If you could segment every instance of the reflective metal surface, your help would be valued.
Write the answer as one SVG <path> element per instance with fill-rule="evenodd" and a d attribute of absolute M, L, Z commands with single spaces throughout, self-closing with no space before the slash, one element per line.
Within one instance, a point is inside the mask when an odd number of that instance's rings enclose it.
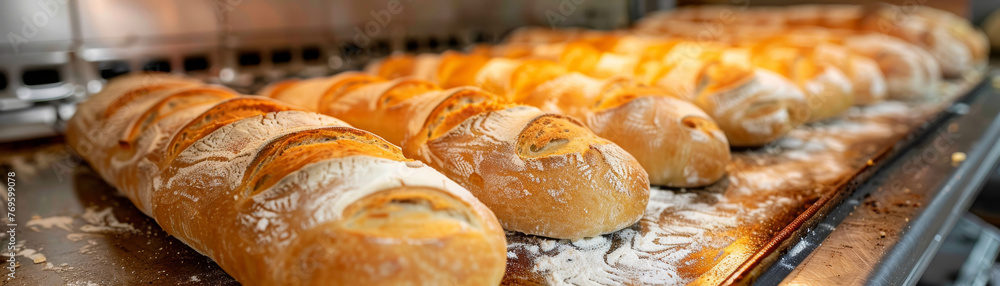
<path fill-rule="evenodd" d="M 0 5 L 0 29 L 3 33 L 3 37 L 0 37 L 0 54 L 12 54 L 16 52 L 40 52 L 67 51 L 72 47 L 73 35 L 71 15 L 72 11 L 71 4 L 68 0 L 39 0 L 37 1 L 3 1 Z"/>
<path fill-rule="evenodd" d="M 59 134 L 55 127 L 59 117 L 56 108 L 52 106 L 39 106 L 39 107 L 0 113 L 0 122 L 5 125 L 0 130 L 0 143 L 50 136 L 54 136 Z M 9 150 L 4 151 L 9 153 Z"/>
<path fill-rule="evenodd" d="M 17 265 L 14 279 L 4 281 L 2 285 L 240 285 L 210 259 L 163 232 L 153 220 L 134 207 L 128 199 L 109 186 L 92 170 L 79 159 L 71 155 L 69 150 L 58 138 L 51 141 L 35 141 L 3 146 L 19 152 L 0 152 L 0 163 L 6 176 L 7 172 L 15 172 L 16 216 L 20 218 L 15 236 L 18 248 Z M 9 239 L 9 234 L 3 234 L 5 244 Z M 1 272 L 5 275 L 10 273 L 5 267 Z"/>
<path fill-rule="evenodd" d="M 949 113 L 936 123 L 925 127 L 927 131 L 882 170 L 862 186 L 802 238 L 765 273 L 760 278 L 759 282 L 764 285 L 778 283 L 798 285 L 826 284 L 849 285 L 867 284 L 882 285 L 915 284 L 954 223 L 966 210 L 1000 155 L 1000 146 L 996 143 L 1000 135 L 1000 90 L 987 84 L 973 95 L 949 109 Z M 958 153 L 964 154 L 965 161 L 957 162 L 963 156 Z"/>

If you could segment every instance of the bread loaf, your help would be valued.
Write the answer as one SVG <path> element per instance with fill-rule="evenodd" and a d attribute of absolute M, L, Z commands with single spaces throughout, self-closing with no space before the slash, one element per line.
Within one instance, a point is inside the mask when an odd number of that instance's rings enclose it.
<path fill-rule="evenodd" d="M 573 70 L 601 78 L 617 75 L 629 75 L 647 84 L 678 90 L 693 96 L 694 85 L 690 84 L 696 80 L 690 75 L 695 74 L 707 64 L 718 60 L 719 55 L 738 56 L 739 60 L 725 59 L 729 62 L 744 61 L 753 68 L 762 68 L 781 75 L 797 85 L 803 91 L 810 114 L 809 121 L 819 121 L 838 115 L 853 105 L 855 101 L 852 82 L 841 68 L 851 68 L 845 54 L 844 63 L 832 62 L 829 56 L 820 58 L 813 47 L 792 46 L 782 41 L 768 41 L 731 51 L 731 47 L 707 42 L 685 41 L 665 41 L 623 34 L 591 32 L 565 44 L 559 61 Z M 521 29 L 522 34 L 533 31 Z M 867 72 L 880 72 L 876 69 Z M 874 64 L 869 60 L 865 63 Z"/>
<path fill-rule="evenodd" d="M 741 28 L 750 27 L 760 27 L 772 30 L 786 30 L 804 27 L 818 27 L 849 30 L 859 33 L 878 33 L 901 39 L 926 51 L 937 63 L 938 73 L 948 77 L 958 77 L 963 72 L 985 66 L 989 51 L 984 34 L 962 18 L 944 11 L 918 5 L 898 6 L 883 4 L 865 5 L 797 5 L 780 8 L 715 6 L 705 6 L 687 7 L 654 14 L 642 20 L 637 26 L 639 30 L 664 29 L 675 31 L 703 30 L 705 24 L 734 35 L 751 35 Z M 700 23 L 701 29 L 694 29 L 684 22 Z"/>
<path fill-rule="evenodd" d="M 506 251 L 504 234 L 493 214 L 462 187 L 422 163 L 405 159 L 399 148 L 370 133 L 356 129 L 339 120 L 264 98 L 240 96 L 223 88 L 205 86 L 197 82 L 159 74 L 127 75 L 111 81 L 106 89 L 79 105 L 78 111 L 68 123 L 67 142 L 109 183 L 117 187 L 141 210 L 152 217 L 168 233 L 210 258 L 244 285 L 411 284 L 497 285 L 504 274 Z"/>
<path fill-rule="evenodd" d="M 649 183 L 647 174 L 635 159 L 615 144 L 597 136 L 576 120 L 562 115 L 546 113 L 534 107 L 509 103 L 496 95 L 475 87 L 461 87 L 442 89 L 430 82 L 406 78 L 391 80 L 359 73 L 344 73 L 327 78 L 279 83 L 265 90 L 263 95 L 296 103 L 317 111 L 340 118 L 358 127 L 369 130 L 400 146 L 408 157 L 424 161 L 471 191 L 496 214 L 505 229 L 536 235 L 558 238 L 579 238 L 599 235 L 621 229 L 633 224 L 641 218 L 649 197 Z M 408 73 L 417 69 L 402 66 L 395 74 Z"/>
<path fill-rule="evenodd" d="M 454 53 L 445 53 L 438 59 L 439 69 L 434 77 L 448 85 L 475 85 L 516 102 L 537 107 L 547 112 L 565 114 L 582 121 L 599 136 L 616 143 L 637 158 L 649 175 L 651 184 L 679 187 L 693 187 L 711 184 L 723 176 L 730 157 L 727 139 L 716 124 L 708 115 L 690 103 L 669 96 L 668 92 L 651 87 L 641 88 L 631 80 L 623 77 L 599 79 L 573 72 L 551 61 L 492 58 Z M 374 65 L 369 70 L 384 76 L 388 71 L 406 69 L 399 66 L 413 64 L 408 55 L 396 55 Z"/>
<path fill-rule="evenodd" d="M 877 62 L 872 58 L 852 51 L 847 47 L 817 37 L 812 34 L 802 33 L 794 33 L 786 35 L 776 36 L 748 44 L 758 53 L 766 53 L 773 55 L 779 50 L 793 49 L 800 55 L 809 58 L 813 65 L 832 67 L 845 74 L 851 86 L 850 92 L 853 96 L 853 103 L 859 105 L 868 105 L 880 102 L 886 99 L 888 94 L 885 76 Z"/>
<path fill-rule="evenodd" d="M 708 43 L 699 43 L 691 41 L 651 41 L 641 42 L 637 39 L 593 32 L 589 32 L 569 43 L 555 49 L 543 44 L 536 44 L 536 50 L 562 49 L 558 61 L 569 69 L 595 76 L 628 75 L 640 84 L 656 86 L 675 97 L 690 101 L 706 112 L 719 126 L 732 146 L 759 146 L 775 140 L 806 121 L 810 116 L 811 112 L 804 93 L 790 81 L 770 71 L 755 67 L 746 51 Z M 516 37 L 541 42 L 541 35 Z M 508 46 L 496 47 L 502 52 Z M 817 109 L 821 109 L 826 105 L 816 104 Z M 622 52 L 602 52 L 602 49 Z M 481 48 L 477 51 L 482 54 L 485 49 Z M 532 34 L 532 30 L 520 30 Z"/>

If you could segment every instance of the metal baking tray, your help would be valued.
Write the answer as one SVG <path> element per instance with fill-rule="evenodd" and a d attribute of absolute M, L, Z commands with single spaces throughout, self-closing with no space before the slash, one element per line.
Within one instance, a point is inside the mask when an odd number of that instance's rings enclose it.
<path fill-rule="evenodd" d="M 828 213 L 894 157 L 916 141 L 947 113 L 953 102 L 970 96 L 981 82 L 981 76 L 970 75 L 967 79 L 950 82 L 941 90 L 946 96 L 941 101 L 932 103 L 911 103 L 891 102 L 851 110 L 845 117 L 800 128 L 785 138 L 764 148 L 735 151 L 726 180 L 703 189 L 654 189 L 646 215 L 636 226 L 615 233 L 578 241 L 554 240 L 515 234 L 508 235 L 509 248 L 507 282 L 511 284 L 617 284 L 628 283 L 651 284 L 736 284 L 752 282 L 805 234 L 817 228 L 835 228 L 836 224 L 818 224 Z M 920 201 L 921 192 L 934 193 L 921 188 L 906 195 L 915 197 L 891 207 L 916 211 L 929 205 Z M 877 223 L 877 235 L 902 232 L 903 226 Z M 951 160 L 952 153 L 935 155 L 935 160 Z M 976 130 L 971 130 L 965 137 L 978 137 Z M 801 248 L 790 252 L 802 253 Z"/>
<path fill-rule="evenodd" d="M 858 205 L 867 206 L 868 198 L 892 194 L 912 197 L 909 202 L 890 207 L 910 224 L 875 221 L 876 234 L 905 243 L 899 236 L 917 232 L 918 227 L 940 231 L 941 226 L 954 222 L 918 223 L 937 209 L 963 208 L 968 200 L 937 199 L 950 191 L 937 188 L 949 180 L 972 185 L 973 176 L 948 177 L 962 170 L 977 170 L 980 165 L 996 161 L 995 151 L 979 151 L 988 137 L 997 135 L 981 120 L 996 118 L 998 104 L 989 87 L 974 88 L 982 76 L 971 75 L 967 80 L 949 83 L 942 91 L 950 96 L 938 102 L 919 104 L 887 103 L 872 107 L 853 109 L 843 118 L 801 128 L 782 141 L 763 148 L 737 150 L 725 180 L 703 189 L 654 189 L 644 219 L 630 228 L 607 235 L 575 241 L 559 240 L 508 233 L 508 268 L 503 284 L 682 284 L 772 283 L 803 276 L 823 262 L 807 255 L 819 255 L 860 212 L 849 210 Z M 19 226 L 15 237 L 21 250 L 14 260 L 19 264 L 9 285 L 94 284 L 238 284 L 211 261 L 168 235 L 71 153 L 59 138 L 7 144 L 0 160 L 5 172 L 16 172 Z M 896 171 L 896 164 L 922 157 L 911 154 L 934 144 L 933 133 L 952 128 L 941 121 L 969 118 L 975 123 L 960 123 L 955 131 L 962 137 L 935 157 L 918 180 L 904 180 L 907 192 L 876 190 L 884 184 L 882 176 L 906 177 L 908 173 Z M 843 263 L 850 263 L 855 252 L 882 258 L 895 252 L 883 242 L 883 249 L 849 252 Z M 967 152 L 967 161 L 951 166 L 951 149 Z M 952 105 L 967 100 L 978 100 L 965 105 Z"/>
<path fill-rule="evenodd" d="M 1000 75 L 995 71 L 990 79 L 919 129 L 910 140 L 898 144 L 893 159 L 887 161 L 880 171 L 864 182 L 840 204 L 818 219 L 818 225 L 802 231 L 789 251 L 772 255 L 777 262 L 756 279 L 761 284 L 839 284 L 915 285 L 955 223 L 966 212 L 994 168 L 1000 168 Z M 962 153 L 967 160 L 955 163 L 952 154 Z"/>

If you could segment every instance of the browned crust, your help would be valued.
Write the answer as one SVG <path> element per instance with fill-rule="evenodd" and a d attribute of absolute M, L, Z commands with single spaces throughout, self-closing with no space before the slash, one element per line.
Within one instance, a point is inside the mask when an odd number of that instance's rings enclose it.
<path fill-rule="evenodd" d="M 491 206 L 512 230 L 563 238 L 576 238 L 600 234 L 620 229 L 635 222 L 641 216 L 642 208 L 648 200 L 648 182 L 646 174 L 635 160 L 617 146 L 596 136 L 578 121 L 562 115 L 546 114 L 535 108 L 508 103 L 499 96 L 478 88 L 462 87 L 442 91 L 432 84 L 418 80 L 402 79 L 391 81 L 348 75 L 337 80 L 351 81 L 349 90 L 324 96 L 331 98 L 327 110 L 358 126 L 368 126 L 381 135 L 402 143 L 404 154 L 424 161 L 441 171 L 460 184 L 469 188 L 480 200 L 492 202 Z M 532 182 L 525 174 L 519 176 L 524 188 L 500 185 L 487 186 L 484 182 L 527 171 L 524 164 L 535 166 L 551 166 L 560 170 L 531 171 L 533 175 L 552 182 Z M 564 218 L 582 215 L 600 217 L 601 222 L 596 224 L 567 224 L 559 220 L 539 221 L 553 215 Z M 576 198 L 559 212 L 541 211 L 546 207 L 566 203 L 551 198 L 545 191 L 553 189 L 566 190 L 566 198 Z M 477 163 L 491 166 L 476 169 L 471 176 L 458 175 L 459 169 L 471 167 L 459 159 L 482 155 Z M 497 200 L 493 197 L 499 192 L 528 191 L 545 197 Z M 495 130 L 479 124 L 485 121 L 509 125 L 519 130 Z M 451 60 L 457 70 L 465 70 L 458 61 L 465 57 L 456 53 Z M 537 203 L 536 208 L 513 210 L 514 206 Z M 369 126 L 391 122 L 390 126 Z M 470 128 L 467 132 L 458 128 L 466 125 Z M 582 183 L 588 186 L 571 191 Z M 612 169 L 619 173 L 607 175 Z"/>
<path fill-rule="evenodd" d="M 520 102 L 523 96 L 527 95 L 539 85 L 563 75 L 570 73 L 567 69 L 551 61 L 541 60 L 526 60 L 516 68 L 512 75 L 511 79 L 512 95 L 508 95 L 508 99 L 514 102 Z"/>
<path fill-rule="evenodd" d="M 398 148 L 367 132 L 344 126 L 333 127 L 322 122 L 337 122 L 330 117 L 305 114 L 299 110 L 262 97 L 237 97 L 223 89 L 198 87 L 150 96 L 131 96 L 130 100 L 117 99 L 132 92 L 127 82 L 111 81 L 108 93 L 95 95 L 99 107 L 112 102 L 120 111 L 108 119 L 99 118 L 107 111 L 88 102 L 69 123 L 68 141 L 104 178 L 125 188 L 124 192 L 167 231 L 213 259 L 244 285 L 322 285 L 337 281 L 345 282 L 396 283 L 419 281 L 435 284 L 489 285 L 498 283 L 504 272 L 506 255 L 504 235 L 492 213 L 481 204 L 446 183 L 442 188 L 410 186 L 377 188 L 360 200 L 338 197 L 336 193 L 344 191 L 331 186 L 317 187 L 310 183 L 322 183 L 324 179 L 308 179 L 308 183 L 288 183 L 309 175 L 307 166 L 333 158 L 384 158 L 376 161 L 358 161 L 402 168 L 425 168 L 406 162 Z M 278 119 L 293 115 L 303 121 L 290 125 L 273 126 L 289 133 L 271 133 L 255 142 L 230 152 L 256 151 L 253 162 L 242 160 L 225 160 L 226 147 L 210 144 L 203 146 L 211 150 L 193 150 L 222 156 L 205 159 L 224 167 L 249 165 L 237 186 L 226 182 L 229 170 L 199 167 L 187 169 L 194 161 L 175 162 L 172 157 L 192 143 L 208 136 L 218 139 L 253 130 L 222 127 L 234 124 L 252 125 L 256 122 L 240 119 L 271 113 Z M 117 167 L 107 163 L 108 157 L 123 152 L 116 136 L 102 136 L 85 131 L 108 126 L 149 147 L 136 150 L 142 160 L 122 160 Z M 245 219 L 260 207 L 283 207 L 290 203 L 298 205 L 269 218 L 285 222 L 273 228 L 263 224 L 248 224 Z M 278 185 L 297 202 L 272 200 L 262 197 L 240 197 L 234 188 L 241 186 L 252 196 L 262 188 Z M 325 220 L 312 214 L 347 199 L 343 219 Z M 291 234 L 292 238 L 284 246 L 260 244 L 262 237 L 281 234 Z M 394 267 L 391 275 L 370 272 L 386 263 Z M 322 176 L 352 176 L 351 171 L 341 174 L 334 169 Z M 353 179 L 333 177 L 327 183 L 336 184 Z M 136 138 L 135 132 L 157 136 Z M 97 144 L 94 150 L 82 151 L 91 143 Z M 311 121 L 308 116 L 318 116 L 326 119 Z M 403 171 L 401 181 L 409 179 Z M 217 142 L 228 146 L 234 142 Z"/>
<path fill-rule="evenodd" d="M 209 103 L 231 98 L 237 97 L 237 95 L 227 89 L 211 87 L 198 87 L 185 90 L 170 95 L 155 104 L 143 113 L 136 117 L 131 126 L 120 141 L 124 149 L 133 143 L 136 136 L 149 126 L 168 116 L 180 110 L 196 105 Z"/>
<path fill-rule="evenodd" d="M 500 228 L 479 225 L 485 218 L 471 211 L 450 195 L 425 188 L 404 186 L 383 191 L 361 199 L 344 211 L 345 220 L 320 226 L 302 235 L 300 240 L 315 242 L 308 244 L 297 243 L 285 253 L 279 254 L 301 262 L 301 268 L 288 272 L 304 276 L 289 280 L 312 281 L 318 285 L 383 285 L 410 284 L 416 281 L 446 285 L 497 285 L 503 276 L 506 263 L 506 244 Z M 382 275 L 355 275 L 384 268 L 391 269 Z M 464 268 L 477 269 L 482 271 L 458 271 Z M 385 243 L 397 240 L 407 243 Z M 442 256 L 451 253 L 462 255 Z M 398 213 L 406 213 L 405 218 Z M 328 269 L 318 269 L 322 265 Z"/>
<path fill-rule="evenodd" d="M 345 75 L 344 77 L 333 84 L 325 91 L 323 93 L 318 104 L 319 108 L 315 109 L 321 113 L 326 114 L 330 114 L 330 107 L 335 105 L 339 101 L 341 96 L 348 93 L 353 90 L 368 84 L 372 83 L 385 81 L 385 79 L 365 74 L 358 73 L 358 74 Z"/>
<path fill-rule="evenodd" d="M 168 144 L 166 156 L 170 160 L 196 141 L 218 129 L 229 124 L 245 118 L 256 116 L 279 111 L 295 110 L 296 109 L 276 101 L 264 98 L 240 97 L 221 102 L 214 107 L 195 118 L 177 132 Z"/>
<path fill-rule="evenodd" d="M 426 141 L 434 140 L 438 138 L 471 117 L 486 112 L 503 109 L 515 105 L 507 103 L 501 103 L 497 95 L 477 89 L 463 89 L 452 94 L 438 104 L 428 116 L 423 129 L 427 133 L 421 132 L 421 134 L 427 134 Z"/>
<path fill-rule="evenodd" d="M 301 82 L 301 80 L 297 79 L 287 79 L 278 82 L 272 83 L 266 86 L 258 92 L 258 96 L 259 95 L 280 100 L 280 96 L 286 91 L 290 88 Z"/>
<path fill-rule="evenodd" d="M 248 180 L 244 180 L 247 191 L 248 196 L 270 187 L 290 173 L 298 170 L 308 164 L 334 158 L 340 158 L 353 155 L 365 155 L 389 159 L 397 161 L 406 161 L 399 148 L 372 134 L 350 127 L 326 127 L 324 128 L 305 130 L 284 135 L 270 142 L 256 154 L 255 158 L 246 171 Z"/>
<path fill-rule="evenodd" d="M 440 85 L 444 88 L 451 88 L 465 86 L 475 86 L 475 76 L 476 72 L 486 65 L 490 58 L 485 56 L 469 55 L 449 51 L 442 54 L 437 72 L 437 76 Z"/>
<path fill-rule="evenodd" d="M 415 56 L 411 54 L 402 54 L 400 55 L 394 55 L 384 58 L 377 69 L 376 76 L 387 79 L 394 79 L 413 75 L 416 62 Z"/>
<path fill-rule="evenodd" d="M 600 55 L 602 52 L 590 44 L 577 42 L 573 42 L 566 45 L 560 57 L 559 62 L 566 66 L 569 70 L 578 71 L 585 74 L 592 74 L 598 62 Z"/>
<path fill-rule="evenodd" d="M 580 129 L 585 129 L 584 125 L 575 119 L 564 115 L 556 114 L 546 114 L 532 119 L 519 134 L 515 147 L 519 156 L 523 158 L 534 158 L 560 156 L 565 154 L 582 153 L 587 151 L 591 144 L 607 144 L 607 141 L 590 133 L 580 132 Z"/>
<path fill-rule="evenodd" d="M 440 89 L 437 85 L 430 82 L 420 80 L 410 79 L 408 80 L 400 80 L 386 92 L 379 97 L 378 104 L 379 108 L 386 108 L 396 106 L 418 95 Z"/>

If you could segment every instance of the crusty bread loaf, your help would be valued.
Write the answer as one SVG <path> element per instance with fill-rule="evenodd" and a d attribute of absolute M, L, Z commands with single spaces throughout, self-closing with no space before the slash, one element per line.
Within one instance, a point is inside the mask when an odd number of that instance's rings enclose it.
<path fill-rule="evenodd" d="M 475 54 L 446 53 L 437 61 L 440 66 L 435 77 L 446 84 L 474 85 L 501 95 L 512 101 L 537 107 L 545 111 L 564 114 L 581 120 L 599 136 L 615 142 L 639 160 L 653 184 L 680 187 L 704 186 L 713 183 L 725 174 L 725 167 L 730 158 L 729 147 L 726 137 L 708 115 L 690 103 L 671 97 L 667 91 L 651 87 L 641 88 L 625 77 L 599 79 L 573 72 L 551 61 L 483 57 Z M 372 65 L 368 69 L 379 74 L 388 74 L 385 70 L 403 70 L 402 65 L 412 64 L 407 55 L 397 55 Z"/>
<path fill-rule="evenodd" d="M 300 105 L 344 120 L 363 129 L 369 130 L 400 146 L 408 157 L 424 161 L 471 191 L 496 214 L 505 229 L 536 235 L 559 238 L 577 238 L 593 236 L 618 230 L 633 224 L 641 218 L 649 197 L 649 183 L 647 174 L 635 159 L 615 144 L 597 136 L 577 121 L 565 116 L 546 113 L 534 107 L 512 104 L 493 94 L 474 87 L 458 87 L 445 90 L 430 82 L 406 78 L 391 80 L 360 73 L 344 73 L 332 77 L 296 82 L 277 83 L 263 94 L 281 100 L 294 98 L 311 101 Z M 402 67 L 390 74 L 410 73 L 417 69 Z"/>
<path fill-rule="evenodd" d="M 753 46 L 775 42 L 794 47 L 807 47 L 811 50 L 815 61 L 838 67 L 847 74 L 851 80 L 858 104 L 870 104 L 882 96 L 869 93 L 871 87 L 881 85 L 880 77 L 885 79 L 885 97 L 906 100 L 926 97 L 934 94 L 941 80 L 937 62 L 921 48 L 892 37 L 856 31 L 810 28 L 795 29 L 770 26 L 742 26 L 732 27 L 732 34 L 724 34 L 716 38 L 737 46 Z M 677 28 L 685 24 L 674 21 L 664 25 L 666 31 L 638 30 L 642 34 L 682 38 L 695 37 L 688 29 Z M 832 54 L 830 48 L 847 49 L 849 60 L 846 64 L 836 54 Z M 878 67 L 878 71 L 871 68 L 872 64 Z M 879 82 L 870 82 L 865 79 L 874 79 Z M 826 47 L 825 51 L 816 50 L 821 47 Z"/>
<path fill-rule="evenodd" d="M 703 41 L 667 41 L 619 33 L 588 32 L 562 45 L 563 51 L 559 58 L 560 63 L 575 71 L 601 78 L 619 75 L 627 75 L 638 79 L 641 83 L 659 86 L 679 91 L 692 97 L 696 85 L 690 84 L 698 80 L 694 76 L 709 63 L 722 60 L 720 56 L 737 56 L 754 68 L 762 68 L 781 75 L 797 85 L 803 91 L 810 114 L 809 121 L 819 121 L 838 115 L 852 106 L 855 101 L 853 82 L 841 68 L 852 68 L 845 53 L 843 62 L 832 62 L 829 56 L 820 58 L 812 46 L 795 46 L 782 41 L 771 40 L 747 46 L 745 50 L 728 51 L 732 47 Z M 541 35 L 551 35 L 551 31 L 542 33 L 523 28 L 519 33 L 540 34 L 533 36 L 519 36 L 514 38 L 530 38 L 540 42 Z M 733 59 L 724 59 L 728 62 L 738 62 Z M 865 63 L 873 65 L 873 61 L 869 60 Z M 867 72 L 879 72 L 876 68 Z M 871 81 L 864 78 L 863 83 Z M 543 44 L 535 47 L 547 46 Z"/>
<path fill-rule="evenodd" d="M 552 58 L 552 55 L 539 56 L 535 51 L 543 50 L 549 55 L 551 50 L 559 49 L 558 62 L 569 69 L 595 76 L 628 75 L 640 84 L 657 86 L 672 96 L 690 101 L 709 114 L 724 132 L 731 146 L 759 146 L 775 140 L 806 121 L 811 113 L 804 93 L 792 82 L 769 71 L 754 66 L 746 50 L 733 49 L 722 45 L 681 40 L 677 41 L 659 41 L 598 32 L 576 33 L 580 38 L 571 38 L 572 43 L 559 45 L 533 44 L 531 58 Z M 538 32 L 523 28 L 519 33 L 535 34 L 531 36 L 514 37 L 538 42 L 544 42 L 543 35 L 551 35 L 553 31 Z M 480 54 L 505 54 L 510 45 L 489 48 L 481 47 L 475 51 Z M 817 104 L 816 109 L 824 109 L 824 104 Z"/>
<path fill-rule="evenodd" d="M 896 39 L 872 34 L 863 34 L 845 38 L 843 42 L 844 46 L 861 55 L 869 57 L 875 60 L 886 79 L 887 87 L 887 94 L 889 98 L 900 100 L 907 100 L 931 97 L 938 94 L 938 87 L 941 83 L 942 77 L 938 63 L 924 50 Z"/>
<path fill-rule="evenodd" d="M 82 104 L 68 124 L 67 141 L 105 179 L 125 193 L 140 210 L 154 218 L 165 231 L 213 260 L 244 285 L 412 284 L 497 285 L 504 274 L 506 254 L 505 237 L 494 215 L 465 189 L 429 167 L 404 158 L 399 148 L 372 134 L 351 127 L 339 120 L 264 98 L 240 96 L 228 90 L 160 74 L 127 75 L 111 81 L 106 89 Z"/>
<path fill-rule="evenodd" d="M 853 96 L 853 104 L 868 105 L 880 102 L 887 98 L 886 79 L 879 65 L 874 59 L 852 51 L 848 47 L 818 38 L 814 34 L 800 33 L 793 33 L 754 42 L 750 44 L 757 53 L 763 53 L 764 50 L 795 49 L 800 55 L 808 57 L 814 65 L 834 67 L 845 74 L 851 85 L 850 92 Z"/>
<path fill-rule="evenodd" d="M 806 122 L 812 109 L 807 106 L 806 98 L 803 92 L 781 75 L 763 69 L 747 67 L 741 50 L 726 50 L 718 60 L 709 62 L 698 75 L 699 78 L 714 79 L 709 81 L 697 81 L 693 102 L 702 108 L 716 120 L 729 139 L 732 146 L 760 146 L 776 140 Z M 739 54 L 734 57 L 727 54 Z"/>
<path fill-rule="evenodd" d="M 851 100 L 852 93 L 854 104 L 873 104 L 884 98 L 906 100 L 923 98 L 935 95 L 941 80 L 941 70 L 936 60 L 922 48 L 893 37 L 852 30 L 817 28 L 797 28 L 781 26 L 727 25 L 716 27 L 719 23 L 685 22 L 684 18 L 679 17 L 653 17 L 640 23 L 632 36 L 620 33 L 584 32 L 573 30 L 565 32 L 572 36 L 552 36 L 559 32 L 548 29 L 519 29 L 510 38 L 533 41 L 533 51 L 548 50 L 543 42 L 557 40 L 601 46 L 619 55 L 636 55 L 665 50 L 674 51 L 664 55 L 669 59 L 679 59 L 681 63 L 704 61 L 697 58 L 699 54 L 727 46 L 752 48 L 751 58 L 756 65 L 773 69 L 784 76 L 794 78 L 812 74 L 817 77 L 805 77 L 808 81 L 797 80 L 807 96 L 814 113 L 812 120 L 824 119 L 843 111 Z M 636 75 L 644 83 L 664 86 L 692 80 L 674 78 L 678 73 L 662 76 L 650 71 L 651 61 L 666 60 L 657 56 L 644 55 L 640 58 Z M 809 59 L 794 61 L 821 67 L 820 73 L 802 72 L 803 68 L 782 68 L 780 63 L 802 58 Z M 850 93 L 838 92 L 846 87 L 838 73 L 843 73 L 851 83 Z M 705 34 L 706 26 L 718 33 Z M 798 56 L 788 57 L 789 51 L 795 51 Z M 587 63 L 578 56 L 572 61 Z M 679 72 L 681 77 L 693 71 Z M 810 88 L 828 86 L 823 89 Z M 675 67 L 667 70 L 679 70 Z"/>
<path fill-rule="evenodd" d="M 762 45 L 746 49 L 748 56 L 756 67 L 760 67 L 777 73 L 797 84 L 806 96 L 806 101 L 810 109 L 810 122 L 823 120 L 839 115 L 854 105 L 853 84 L 844 72 L 836 66 L 815 60 L 814 49 L 780 45 Z"/>
<path fill-rule="evenodd" d="M 703 6 L 686 7 L 654 14 L 643 19 L 636 27 L 640 30 L 669 30 L 679 32 L 703 31 L 705 26 L 709 25 L 730 35 L 751 35 L 742 28 L 757 27 L 772 30 L 786 30 L 804 27 L 819 27 L 850 30 L 862 33 L 877 33 L 893 36 L 923 49 L 937 62 L 938 72 L 948 77 L 957 77 L 962 73 L 985 65 L 989 52 L 985 35 L 966 20 L 947 12 L 919 5 L 899 6 L 884 4 L 865 5 L 795 5 L 781 8 L 761 7 Z M 684 23 L 699 23 L 691 26 Z"/>
<path fill-rule="evenodd" d="M 620 79 L 599 80 L 573 72 L 542 83 L 525 95 L 520 101 L 553 112 L 560 112 L 580 118 L 598 135 L 613 141 L 638 159 L 650 176 L 650 181 L 655 184 L 676 187 L 693 187 L 709 185 L 723 177 L 730 158 L 728 141 L 718 126 L 705 112 L 688 102 L 668 96 L 663 90 L 653 87 L 640 87 L 630 84 L 619 84 Z"/>

